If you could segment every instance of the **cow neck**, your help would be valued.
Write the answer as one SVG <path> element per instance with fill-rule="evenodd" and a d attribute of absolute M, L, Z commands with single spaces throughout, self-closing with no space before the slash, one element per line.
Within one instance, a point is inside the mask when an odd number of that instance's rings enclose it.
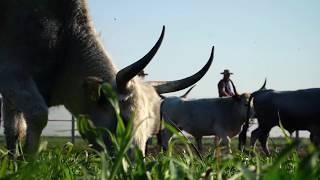
<path fill-rule="evenodd" d="M 89 17 L 87 10 L 86 5 L 81 5 L 81 7 L 70 8 L 65 15 L 65 20 L 63 25 L 64 59 L 60 65 L 59 72 L 56 72 L 57 76 L 57 81 L 55 83 L 51 104 L 54 105 L 63 104 L 67 104 L 77 98 L 77 96 L 84 96 L 84 91 L 83 87 L 84 81 L 88 76 L 94 76 L 99 78 L 106 82 L 108 82 L 114 85 L 117 71 L 111 60 L 100 43 Z M 72 12 L 73 8 L 78 10 L 76 12 Z M 69 6 L 78 6 L 76 3 Z"/>

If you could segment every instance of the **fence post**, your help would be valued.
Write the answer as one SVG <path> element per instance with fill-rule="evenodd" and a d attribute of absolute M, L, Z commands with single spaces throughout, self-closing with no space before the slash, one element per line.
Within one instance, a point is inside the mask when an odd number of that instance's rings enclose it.
<path fill-rule="evenodd" d="M 75 120 L 74 116 L 72 116 L 71 123 L 71 141 L 74 145 L 75 141 Z"/>
<path fill-rule="evenodd" d="M 296 134 L 296 136 L 295 137 L 297 141 L 299 138 L 299 131 L 297 129 Z"/>

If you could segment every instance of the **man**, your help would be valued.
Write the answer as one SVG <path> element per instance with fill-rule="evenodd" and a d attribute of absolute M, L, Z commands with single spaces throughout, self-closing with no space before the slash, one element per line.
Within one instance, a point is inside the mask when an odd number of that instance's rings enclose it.
<path fill-rule="evenodd" d="M 234 73 L 232 73 L 227 69 L 226 69 L 220 74 L 223 74 L 223 79 L 220 80 L 218 84 L 218 88 L 219 96 L 220 97 L 232 96 L 235 95 L 234 90 L 232 87 L 231 81 L 230 79 L 230 75 L 232 74 Z"/>
<path fill-rule="evenodd" d="M 145 70 L 141 70 L 137 75 L 141 78 L 144 79 L 146 75 L 147 77 L 148 74 L 143 71 Z"/>

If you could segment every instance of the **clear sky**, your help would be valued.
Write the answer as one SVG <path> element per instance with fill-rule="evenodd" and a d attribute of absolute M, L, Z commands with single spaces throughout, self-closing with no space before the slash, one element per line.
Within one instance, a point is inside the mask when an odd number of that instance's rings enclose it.
<path fill-rule="evenodd" d="M 121 1 L 89 0 L 90 13 L 97 31 L 101 33 L 104 45 L 118 68 L 122 68 L 139 59 L 152 47 L 159 36 L 162 26 L 166 24 L 166 34 L 161 47 L 156 56 L 146 69 L 149 74 L 146 80 L 169 80 L 178 79 L 192 74 L 200 69 L 208 59 L 212 45 L 215 45 L 215 58 L 210 70 L 191 93 L 190 97 L 217 97 L 217 83 L 221 77 L 220 72 L 227 68 L 234 72 L 232 78 L 240 92 L 249 92 L 257 89 L 262 85 L 264 78 L 268 78 L 267 87 L 279 90 L 290 90 L 315 87 L 320 87 L 320 56 L 320 1 L 316 0 L 275 0 L 261 1 L 247 0 L 231 1 L 227 0 L 221 1 L 212 0 L 192 1 L 187 0 L 139 1 Z"/>

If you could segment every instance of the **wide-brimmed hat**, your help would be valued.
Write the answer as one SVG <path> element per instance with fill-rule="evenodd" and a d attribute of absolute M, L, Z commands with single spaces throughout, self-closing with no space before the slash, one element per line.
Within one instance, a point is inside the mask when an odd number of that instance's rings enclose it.
<path fill-rule="evenodd" d="M 141 70 L 137 75 L 141 77 L 147 76 L 148 74 L 143 71 L 145 70 Z"/>
<path fill-rule="evenodd" d="M 219 74 L 228 74 L 232 75 L 233 73 L 228 70 L 230 69 L 225 69 L 224 71 Z"/>

